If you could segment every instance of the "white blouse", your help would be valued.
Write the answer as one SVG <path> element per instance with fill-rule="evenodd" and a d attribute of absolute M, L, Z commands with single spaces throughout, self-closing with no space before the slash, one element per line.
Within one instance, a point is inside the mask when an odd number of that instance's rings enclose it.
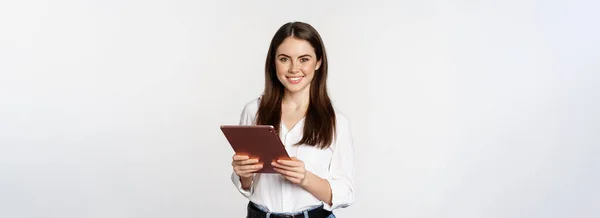
<path fill-rule="evenodd" d="M 292 129 L 288 130 L 284 124 L 280 125 L 281 131 L 279 135 L 289 155 L 296 157 L 304 162 L 306 170 L 328 181 L 332 191 L 332 206 L 324 203 L 310 193 L 299 186 L 288 181 L 282 176 L 278 174 L 255 174 L 252 184 L 249 190 L 242 189 L 239 176 L 233 172 L 230 179 L 244 197 L 251 201 L 268 209 L 272 212 L 298 212 L 319 205 L 323 204 L 325 209 L 331 211 L 337 208 L 344 208 L 354 203 L 354 194 L 355 190 L 354 183 L 354 152 L 351 133 L 348 119 L 336 110 L 336 129 L 337 135 L 329 148 L 321 150 L 315 147 L 303 145 L 297 146 L 292 146 L 301 140 L 303 133 L 304 119 L 300 120 Z M 259 105 L 260 97 L 246 104 L 241 114 L 240 125 L 254 125 Z"/>

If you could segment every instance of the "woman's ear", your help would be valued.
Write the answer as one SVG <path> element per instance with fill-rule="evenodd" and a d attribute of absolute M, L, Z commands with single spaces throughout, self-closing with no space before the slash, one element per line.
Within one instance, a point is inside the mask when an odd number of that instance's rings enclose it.
<path fill-rule="evenodd" d="M 315 71 L 319 69 L 321 65 L 321 62 L 323 61 L 319 60 L 316 64 Z"/>

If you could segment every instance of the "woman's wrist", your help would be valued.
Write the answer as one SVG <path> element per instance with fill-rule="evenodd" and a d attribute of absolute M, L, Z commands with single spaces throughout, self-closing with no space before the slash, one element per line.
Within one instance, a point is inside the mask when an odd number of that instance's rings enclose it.
<path fill-rule="evenodd" d="M 310 171 L 306 171 L 305 176 L 301 182 L 300 185 L 303 189 L 305 189 L 309 187 L 316 176 L 312 173 Z M 318 177 L 317 178 L 318 180 Z"/>
<path fill-rule="evenodd" d="M 243 189 L 249 189 L 252 184 L 253 176 L 249 176 L 251 177 L 240 177 L 240 181 Z"/>

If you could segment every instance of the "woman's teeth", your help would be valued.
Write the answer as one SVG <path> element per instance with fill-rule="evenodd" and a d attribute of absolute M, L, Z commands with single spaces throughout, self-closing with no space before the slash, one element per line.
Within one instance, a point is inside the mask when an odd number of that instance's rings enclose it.
<path fill-rule="evenodd" d="M 299 77 L 288 77 L 288 80 L 291 82 L 289 83 L 295 84 L 299 83 L 303 77 L 303 76 Z"/>

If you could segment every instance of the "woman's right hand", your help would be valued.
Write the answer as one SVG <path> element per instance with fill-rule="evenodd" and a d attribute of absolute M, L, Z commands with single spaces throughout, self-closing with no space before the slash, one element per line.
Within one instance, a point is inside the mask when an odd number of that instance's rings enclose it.
<path fill-rule="evenodd" d="M 234 172 L 243 180 L 250 179 L 256 171 L 262 169 L 263 165 L 263 164 L 258 162 L 258 159 L 251 159 L 247 156 L 243 155 L 234 155 L 233 158 L 232 164 Z"/>

